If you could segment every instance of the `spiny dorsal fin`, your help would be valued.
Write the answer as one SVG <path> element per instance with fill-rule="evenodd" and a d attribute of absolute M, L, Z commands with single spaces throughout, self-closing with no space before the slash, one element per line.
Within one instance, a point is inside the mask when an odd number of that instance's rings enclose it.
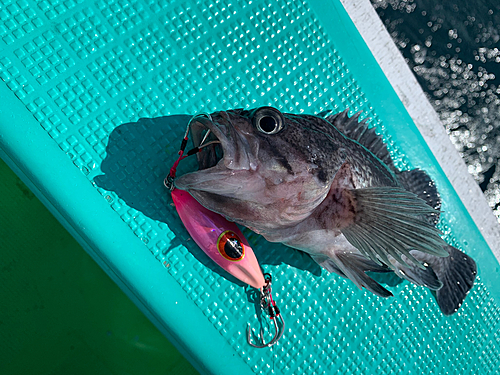
<path fill-rule="evenodd" d="M 350 119 L 348 116 L 348 108 L 344 111 L 333 115 L 326 111 L 319 114 L 319 116 L 323 117 L 347 137 L 356 141 L 368 149 L 393 170 L 396 170 L 386 146 L 381 136 L 376 133 L 374 128 L 369 128 L 367 122 L 367 118 L 358 123 L 361 112 L 356 113 Z"/>

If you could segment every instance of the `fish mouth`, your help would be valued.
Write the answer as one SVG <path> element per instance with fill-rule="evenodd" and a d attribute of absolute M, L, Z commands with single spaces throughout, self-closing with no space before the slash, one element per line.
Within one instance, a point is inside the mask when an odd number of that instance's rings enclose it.
<path fill-rule="evenodd" d="M 237 124 L 228 112 L 222 111 L 212 114 L 200 114 L 193 117 L 190 122 L 190 127 L 194 145 L 199 148 L 198 157 L 199 170 L 203 170 L 214 167 L 222 163 L 227 169 L 234 170 L 255 170 L 257 167 L 257 154 L 258 148 L 255 141 L 252 137 L 248 137 L 248 133 L 240 129 Z"/>
<path fill-rule="evenodd" d="M 211 115 L 207 114 L 197 114 L 191 119 L 189 125 L 194 146 L 199 149 L 197 156 L 199 170 L 204 170 L 216 166 L 220 160 L 224 159 L 224 144 L 227 150 L 230 147 L 228 138 L 225 134 L 226 128 L 217 126 L 213 121 Z"/>
<path fill-rule="evenodd" d="M 241 176 L 246 173 L 255 171 L 258 167 L 258 142 L 246 131 L 242 127 L 237 117 L 232 117 L 230 113 L 222 111 L 211 114 L 203 114 L 195 115 L 190 121 L 189 125 L 194 145 L 200 150 L 197 154 L 199 170 L 195 172 L 188 173 L 177 178 L 175 182 L 176 187 L 185 190 L 196 190 L 210 192 L 219 192 L 226 189 L 241 189 L 240 183 L 229 183 L 229 178 L 233 182 L 236 175 Z"/>

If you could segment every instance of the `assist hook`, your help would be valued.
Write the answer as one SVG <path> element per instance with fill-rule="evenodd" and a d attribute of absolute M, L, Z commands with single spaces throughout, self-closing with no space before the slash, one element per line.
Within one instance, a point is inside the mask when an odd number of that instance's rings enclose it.
<path fill-rule="evenodd" d="M 213 121 L 211 115 L 207 113 L 200 113 L 193 116 L 189 121 L 187 125 L 185 133 L 183 138 L 181 144 L 178 154 L 179 156 L 172 166 L 168 175 L 165 179 L 164 182 L 165 187 L 172 191 L 174 188 L 174 181 L 176 174 L 177 167 L 180 161 L 191 155 L 198 153 L 203 148 L 216 143 L 221 143 L 218 141 L 213 141 L 206 143 L 205 142 L 210 134 L 210 130 L 207 131 L 199 145 L 190 150 L 185 154 L 185 149 L 187 145 L 190 128 L 192 122 L 197 121 L 201 117 L 206 117 L 209 121 Z"/>
<path fill-rule="evenodd" d="M 263 336 L 263 329 L 261 328 L 259 336 L 261 343 L 257 344 L 251 342 L 252 334 L 252 330 L 249 323 L 247 330 L 247 341 L 250 346 L 257 348 L 261 348 L 270 347 L 275 344 L 283 335 L 285 328 L 285 323 L 280 311 L 272 297 L 271 291 L 271 286 L 272 278 L 270 274 L 266 273 L 264 274 L 266 283 L 260 292 L 260 303 L 262 310 L 267 311 L 269 317 L 273 323 L 275 330 L 275 334 L 271 341 L 266 343 Z"/>

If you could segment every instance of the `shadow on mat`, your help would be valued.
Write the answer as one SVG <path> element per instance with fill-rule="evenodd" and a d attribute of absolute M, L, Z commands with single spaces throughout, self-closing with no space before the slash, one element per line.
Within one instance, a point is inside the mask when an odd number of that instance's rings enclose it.
<path fill-rule="evenodd" d="M 166 223 L 175 235 L 170 244 L 168 251 L 182 244 L 203 264 L 227 279 L 239 285 L 243 284 L 218 266 L 192 241 L 177 214 L 168 189 L 164 187 L 163 181 L 177 157 L 180 144 L 191 115 L 174 115 L 154 118 L 142 118 L 137 121 L 123 124 L 114 129 L 110 136 L 106 149 L 107 155 L 101 166 L 101 170 L 104 174 L 94 177 L 94 183 L 100 188 L 114 192 L 129 206 L 155 221 Z M 321 274 L 321 269 L 307 254 L 294 250 L 282 245 L 269 243 L 263 238 L 245 229 L 244 233 L 252 245 L 260 264 L 278 265 L 284 263 L 296 268 L 308 271 L 317 276 Z M 192 157 L 182 162 L 178 169 L 178 175 L 196 169 L 196 158 Z"/>

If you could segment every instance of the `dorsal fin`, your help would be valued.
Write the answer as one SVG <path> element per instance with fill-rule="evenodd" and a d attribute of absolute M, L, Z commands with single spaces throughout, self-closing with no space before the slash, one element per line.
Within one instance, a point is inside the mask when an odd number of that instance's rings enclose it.
<path fill-rule="evenodd" d="M 386 146 L 381 136 L 376 133 L 374 128 L 369 128 L 369 127 L 365 119 L 358 123 L 361 111 L 348 118 L 348 108 L 347 110 L 333 115 L 328 112 L 320 112 L 319 116 L 323 117 L 347 137 L 356 141 L 368 149 L 393 170 L 395 170 L 394 165 Z"/>
<path fill-rule="evenodd" d="M 436 212 L 426 216 L 427 221 L 435 225 L 439 220 L 441 204 L 441 199 L 436 186 L 434 182 L 425 171 L 418 169 L 400 172 L 396 172 L 398 179 L 405 189 L 417 195 L 421 199 L 425 201 L 428 205 L 436 210 Z"/>

